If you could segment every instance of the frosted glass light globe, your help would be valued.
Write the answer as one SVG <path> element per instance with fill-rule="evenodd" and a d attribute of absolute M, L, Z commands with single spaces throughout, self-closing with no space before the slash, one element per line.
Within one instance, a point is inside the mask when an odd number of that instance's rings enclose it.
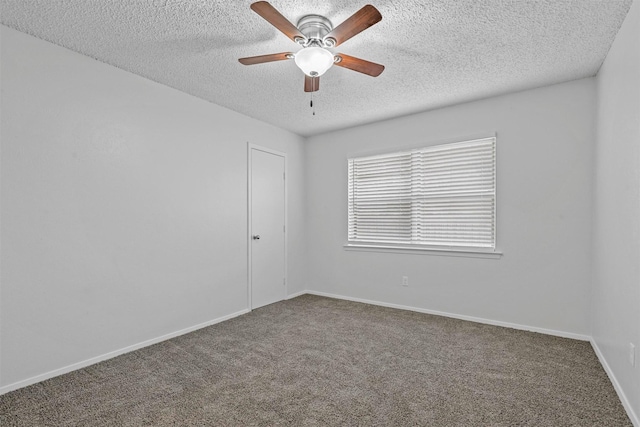
<path fill-rule="evenodd" d="M 302 49 L 295 54 L 295 63 L 305 74 L 311 77 L 318 77 L 324 74 L 334 63 L 334 55 L 326 49 L 315 46 L 310 46 Z"/>

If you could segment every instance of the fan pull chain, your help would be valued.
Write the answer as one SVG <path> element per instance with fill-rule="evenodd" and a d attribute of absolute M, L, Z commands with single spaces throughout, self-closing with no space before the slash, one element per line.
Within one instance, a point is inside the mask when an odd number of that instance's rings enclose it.
<path fill-rule="evenodd" d="M 313 107 L 313 94 L 315 90 L 315 84 L 316 80 L 314 77 L 312 80 L 312 90 L 310 95 L 311 97 L 310 103 L 310 107 L 312 110 L 312 115 L 314 116 L 316 115 L 315 110 Z"/>

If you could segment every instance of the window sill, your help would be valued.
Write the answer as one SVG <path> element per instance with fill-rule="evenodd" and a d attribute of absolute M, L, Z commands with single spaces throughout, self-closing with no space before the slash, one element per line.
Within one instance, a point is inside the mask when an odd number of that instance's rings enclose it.
<path fill-rule="evenodd" d="M 448 249 L 426 248 L 406 247 L 362 244 L 348 243 L 343 246 L 343 248 L 348 251 L 380 252 L 387 253 L 397 253 L 423 255 L 449 256 L 458 257 L 478 258 L 493 259 L 499 259 L 503 256 L 502 252 L 491 252 L 468 249 Z"/>

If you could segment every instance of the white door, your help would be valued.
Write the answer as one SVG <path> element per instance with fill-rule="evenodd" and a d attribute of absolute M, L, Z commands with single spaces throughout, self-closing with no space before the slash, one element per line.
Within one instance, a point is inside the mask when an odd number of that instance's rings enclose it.
<path fill-rule="evenodd" d="M 285 299 L 286 293 L 285 268 L 285 154 L 250 146 L 249 151 L 250 175 L 249 225 L 250 265 L 250 307 L 253 309 Z"/>

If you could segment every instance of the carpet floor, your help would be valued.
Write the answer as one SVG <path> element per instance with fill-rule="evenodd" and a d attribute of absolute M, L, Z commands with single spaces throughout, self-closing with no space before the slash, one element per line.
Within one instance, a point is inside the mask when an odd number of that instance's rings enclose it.
<path fill-rule="evenodd" d="M 589 343 L 557 337 L 412 312 L 306 295 L 252 311 L 248 314 L 0 396 L 0 426 L 22 426 L 419 426 L 632 426 L 610 382 Z"/>

